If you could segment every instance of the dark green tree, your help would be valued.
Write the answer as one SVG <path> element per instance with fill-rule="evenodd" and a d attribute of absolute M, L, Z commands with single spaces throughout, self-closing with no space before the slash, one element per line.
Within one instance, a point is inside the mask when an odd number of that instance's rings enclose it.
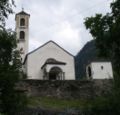
<path fill-rule="evenodd" d="M 24 94 L 21 93 L 19 89 L 16 88 L 16 83 L 18 83 L 21 78 L 22 72 L 22 64 L 21 64 L 19 51 L 16 50 L 16 40 L 15 33 L 10 30 L 9 31 L 4 29 L 5 30 L 0 30 L 0 107 L 3 113 L 6 113 L 8 115 L 13 115 L 21 109 L 23 108 L 26 100 L 23 99 L 25 98 Z"/>
<path fill-rule="evenodd" d="M 110 5 L 111 9 L 111 12 L 103 16 L 102 14 L 97 14 L 93 17 L 86 18 L 85 23 L 86 28 L 89 29 L 89 30 L 96 42 L 96 45 L 98 52 L 99 57 L 107 58 L 111 59 L 112 63 L 113 63 L 114 75 L 115 82 L 114 83 L 114 87 L 115 85 L 112 95 L 110 95 L 106 98 L 102 98 L 106 101 L 99 101 L 100 103 L 93 104 L 92 109 L 93 111 L 92 115 L 96 114 L 103 115 L 107 115 L 120 114 L 120 109 L 119 111 L 120 105 L 120 99 L 119 101 L 120 95 L 120 0 L 116 0 Z"/>
<path fill-rule="evenodd" d="M 14 1 L 12 0 L 1 0 L 0 3 L 0 112 L 6 115 L 14 115 L 19 111 L 24 108 L 24 107 L 26 103 L 26 97 L 22 91 L 15 85 L 21 80 L 22 70 L 22 65 L 20 59 L 21 59 L 20 54 L 18 50 L 16 50 L 17 45 L 15 32 L 14 32 L 11 30 L 6 30 L 5 27 L 5 20 L 8 16 L 8 15 L 13 13 L 12 6 L 14 6 Z"/>
<path fill-rule="evenodd" d="M 107 14 L 103 16 L 102 14 L 96 14 L 96 16 L 94 17 L 86 18 L 85 25 L 88 30 L 89 28 L 89 30 L 92 35 L 96 40 L 96 44 L 99 54 L 99 56 L 103 57 L 107 57 L 111 59 L 113 63 L 114 70 L 118 73 L 120 72 L 120 31 L 119 33 L 120 29 L 120 1 L 118 0 L 117 0 L 111 4 L 111 13 L 107 13 Z"/>
<path fill-rule="evenodd" d="M 8 115 L 15 115 L 15 113 L 19 111 L 25 106 L 26 101 L 25 98 L 24 100 L 25 96 L 22 91 L 22 94 L 20 91 L 16 86 L 16 85 L 19 81 L 21 79 L 22 71 L 22 65 L 20 59 L 20 55 L 19 51 L 16 50 L 16 40 L 15 33 L 10 30 L 9 31 L 4 29 L 5 30 L 0 30 L 0 104 L 1 112 L 2 112 Z"/>

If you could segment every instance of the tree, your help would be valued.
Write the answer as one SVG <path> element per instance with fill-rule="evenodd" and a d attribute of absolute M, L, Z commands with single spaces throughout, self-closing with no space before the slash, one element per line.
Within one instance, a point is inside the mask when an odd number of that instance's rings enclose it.
<path fill-rule="evenodd" d="M 0 3 L 0 112 L 1 112 L 6 115 L 14 115 L 24 107 L 26 102 L 24 93 L 20 93 L 22 92 L 18 89 L 17 89 L 16 85 L 19 81 L 21 77 L 22 69 L 21 59 L 19 51 L 18 52 L 16 48 L 17 46 L 16 37 L 15 32 L 14 32 L 11 30 L 6 30 L 5 27 L 5 20 L 8 16 L 9 14 L 13 13 L 12 6 L 14 5 L 14 1 L 12 0 L 1 0 Z"/>
<path fill-rule="evenodd" d="M 99 100 L 100 104 L 98 103 L 91 105 L 92 109 L 91 109 L 93 113 L 92 114 L 92 115 L 96 114 L 95 115 L 99 113 L 99 115 L 106 115 L 120 114 L 120 109 L 119 111 L 120 105 L 120 99 L 119 101 L 120 95 L 120 0 L 116 0 L 115 2 L 111 3 L 111 12 L 103 16 L 102 14 L 96 14 L 95 17 L 92 17 L 86 18 L 85 23 L 86 28 L 89 29 L 89 30 L 96 42 L 96 46 L 100 57 L 105 57 L 111 59 L 111 60 L 113 64 L 113 68 L 115 73 L 114 76 L 115 81 L 114 84 L 115 87 L 114 88 L 112 95 L 111 95 L 106 98 L 102 98 L 106 101 L 100 101 Z"/>
<path fill-rule="evenodd" d="M 18 83 L 20 79 L 20 76 L 22 72 L 22 65 L 20 59 L 20 55 L 19 51 L 16 50 L 16 40 L 15 33 L 10 30 L 9 31 L 4 29 L 5 30 L 0 30 L 0 100 L 1 102 L 0 107 L 3 113 L 6 113 L 8 115 L 13 115 L 22 108 L 23 108 L 24 104 L 25 104 L 26 100 L 22 99 L 24 98 L 24 94 L 21 94 L 16 88 L 16 83 Z"/>
<path fill-rule="evenodd" d="M 87 29 L 89 29 L 90 32 L 95 39 L 96 41 L 96 46 L 98 50 L 99 54 L 99 56 L 104 57 L 110 58 L 112 60 L 114 69 L 118 74 L 120 71 L 120 31 L 119 33 L 120 29 L 120 1 L 118 0 L 114 1 L 116 2 L 111 3 L 111 13 L 107 13 L 107 14 L 103 16 L 102 14 L 96 14 L 96 16 L 94 17 L 86 18 L 85 25 Z"/>
<path fill-rule="evenodd" d="M 14 1 L 15 0 L 0 0 L 0 24 L 1 22 L 0 26 L 1 24 L 4 25 L 5 25 L 5 18 L 8 18 L 8 15 L 13 13 L 12 6 L 15 6 Z"/>
<path fill-rule="evenodd" d="M 120 89 L 120 57 L 120 25 L 120 0 L 116 0 L 115 2 L 111 3 L 111 13 L 107 13 L 106 15 L 102 16 L 102 14 L 96 14 L 96 16 L 94 17 L 86 18 L 85 25 L 87 29 L 89 29 L 90 32 L 95 39 L 96 43 L 96 46 L 98 50 L 99 56 L 104 57 L 110 58 L 113 64 L 115 83 L 115 84 L 117 91 L 115 92 L 119 94 L 118 98 L 120 95 L 120 91 L 117 89 Z"/>

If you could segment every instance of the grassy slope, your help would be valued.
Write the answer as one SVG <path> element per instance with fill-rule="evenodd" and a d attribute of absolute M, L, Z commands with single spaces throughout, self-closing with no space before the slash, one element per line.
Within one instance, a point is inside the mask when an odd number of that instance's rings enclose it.
<path fill-rule="evenodd" d="M 88 101 L 84 100 L 66 100 L 54 98 L 46 97 L 30 97 L 28 100 L 29 103 L 28 104 L 29 107 L 36 107 L 34 108 L 39 107 L 50 109 L 63 110 L 71 108 L 78 109 L 85 107 L 87 104 L 88 106 Z"/>

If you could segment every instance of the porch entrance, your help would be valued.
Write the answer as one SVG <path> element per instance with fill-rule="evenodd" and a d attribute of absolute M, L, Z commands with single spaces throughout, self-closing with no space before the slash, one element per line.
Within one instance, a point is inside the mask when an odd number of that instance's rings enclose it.
<path fill-rule="evenodd" d="M 60 80 L 62 76 L 62 72 L 63 73 L 61 69 L 62 68 L 57 67 L 53 67 L 53 69 L 52 67 L 49 73 L 49 80 Z"/>

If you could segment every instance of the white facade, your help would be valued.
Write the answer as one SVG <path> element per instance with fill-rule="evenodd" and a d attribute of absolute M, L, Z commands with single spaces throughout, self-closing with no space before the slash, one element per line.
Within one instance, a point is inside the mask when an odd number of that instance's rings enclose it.
<path fill-rule="evenodd" d="M 34 51 L 30 53 L 26 56 L 25 65 L 26 68 L 25 68 L 27 76 L 28 76 L 28 79 L 44 79 L 48 80 L 49 78 L 49 74 L 51 69 L 55 67 L 58 68 L 60 68 L 61 72 L 62 72 L 60 80 L 75 80 L 75 71 L 74 60 L 74 56 L 73 56 L 66 51 L 55 43 L 56 42 L 50 41 L 48 42 Z M 47 63 L 45 62 L 49 59 L 53 59 L 57 60 L 56 63 Z M 45 77 L 45 72 L 47 73 L 47 77 Z M 56 77 L 55 79 L 57 79 Z"/>
<path fill-rule="evenodd" d="M 113 78 L 113 75 L 112 66 L 111 62 L 101 62 L 97 61 L 99 62 L 95 61 L 97 62 L 91 62 L 86 68 L 86 75 L 88 79 L 109 79 Z"/>

